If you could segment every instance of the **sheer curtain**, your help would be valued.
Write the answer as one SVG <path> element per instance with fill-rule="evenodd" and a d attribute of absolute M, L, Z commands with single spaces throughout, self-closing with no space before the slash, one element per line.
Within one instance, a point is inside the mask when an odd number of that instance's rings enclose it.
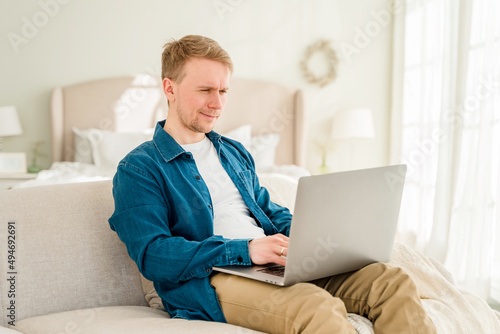
<path fill-rule="evenodd" d="M 444 263 L 454 276 L 457 285 L 494 302 L 500 299 L 500 0 L 407 0 L 402 14 L 395 18 L 394 86 L 393 115 L 393 134 L 392 160 L 408 164 L 409 169 L 400 219 L 399 239 Z"/>

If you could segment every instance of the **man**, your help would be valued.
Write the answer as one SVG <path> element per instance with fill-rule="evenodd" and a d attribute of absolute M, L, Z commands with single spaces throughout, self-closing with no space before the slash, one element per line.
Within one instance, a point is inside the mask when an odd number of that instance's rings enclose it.
<path fill-rule="evenodd" d="M 117 232 L 142 274 L 153 282 L 165 308 L 172 317 L 226 322 L 270 333 L 353 333 L 354 329 L 346 318 L 347 311 L 364 315 L 373 321 L 376 333 L 435 333 L 435 328 L 422 307 L 414 283 L 399 269 L 380 264 L 370 265 L 358 271 L 286 287 L 281 287 L 212 271 L 213 266 L 277 263 L 285 266 L 291 217 L 289 210 L 271 202 L 267 190 L 260 187 L 252 157 L 240 143 L 221 136 L 212 130 L 226 103 L 233 66 L 228 54 L 214 41 L 206 37 L 189 35 L 165 45 L 162 57 L 163 90 L 170 106 L 166 120 L 157 124 L 153 140 L 139 146 L 120 162 L 114 180 L 115 212 L 109 221 L 111 228 Z"/>

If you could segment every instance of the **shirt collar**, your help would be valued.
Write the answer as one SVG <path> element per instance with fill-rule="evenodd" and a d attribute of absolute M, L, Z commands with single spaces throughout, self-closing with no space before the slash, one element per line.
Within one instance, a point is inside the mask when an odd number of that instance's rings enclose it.
<path fill-rule="evenodd" d="M 153 137 L 153 142 L 156 148 L 165 161 L 169 162 L 185 152 L 185 150 L 177 143 L 173 137 L 164 130 L 165 120 L 164 120 L 157 123 Z M 221 135 L 213 131 L 212 131 L 206 135 L 212 142 L 218 150 L 219 144 L 221 140 Z"/>

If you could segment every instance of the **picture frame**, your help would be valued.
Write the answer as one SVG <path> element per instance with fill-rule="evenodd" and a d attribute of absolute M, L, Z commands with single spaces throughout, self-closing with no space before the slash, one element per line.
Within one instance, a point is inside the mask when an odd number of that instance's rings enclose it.
<path fill-rule="evenodd" d="M 27 162 L 26 153 L 22 152 L 16 152 L 12 153 L 8 152 L 9 153 L 0 152 L 0 174 L 5 173 L 27 173 Z"/>

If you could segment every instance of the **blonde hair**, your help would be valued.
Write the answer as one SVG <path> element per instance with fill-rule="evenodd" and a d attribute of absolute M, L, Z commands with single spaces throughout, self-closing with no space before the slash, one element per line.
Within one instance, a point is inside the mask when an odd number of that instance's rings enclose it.
<path fill-rule="evenodd" d="M 162 80 L 166 78 L 179 82 L 182 81 L 184 75 L 183 70 L 185 64 L 190 58 L 197 57 L 209 59 L 221 62 L 227 66 L 232 74 L 233 70 L 233 64 L 228 54 L 215 40 L 199 35 L 187 35 L 178 40 L 173 40 L 164 45 L 161 62 L 162 62 Z"/>

